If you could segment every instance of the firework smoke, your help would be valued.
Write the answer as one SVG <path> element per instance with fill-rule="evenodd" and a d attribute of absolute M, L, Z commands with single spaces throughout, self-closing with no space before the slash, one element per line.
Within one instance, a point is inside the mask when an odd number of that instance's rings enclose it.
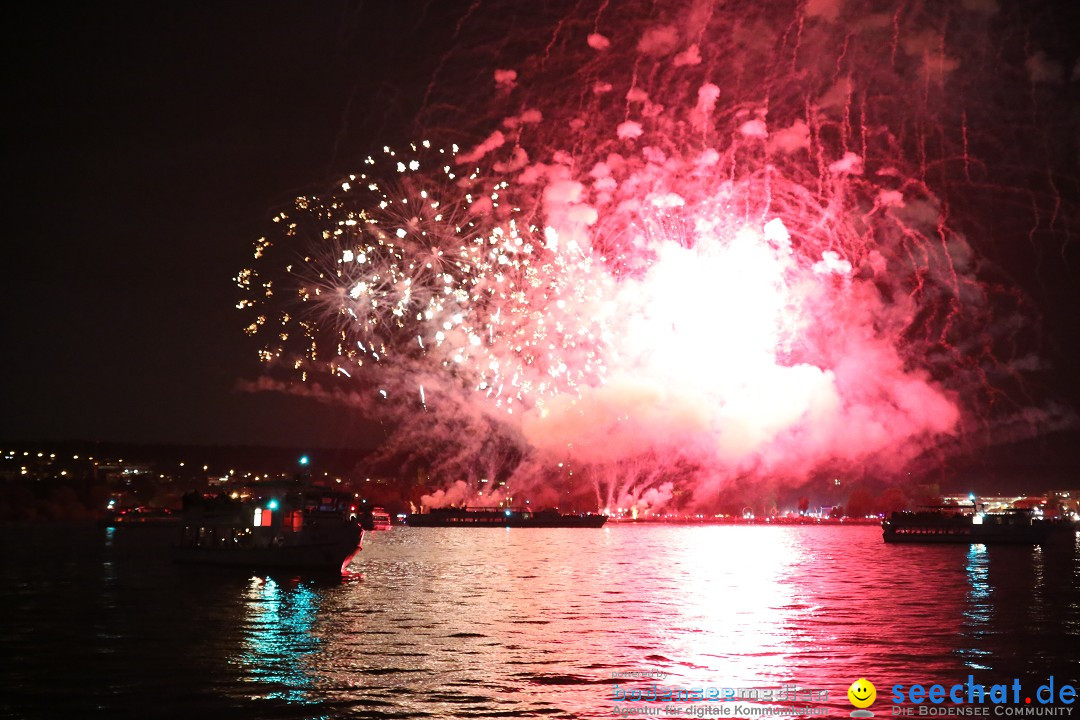
<path fill-rule="evenodd" d="M 970 0 L 933 16 L 923 9 L 814 0 L 806 3 L 734 4 L 701 1 L 580 3 L 564 11 L 474 5 L 460 20 L 458 49 L 441 59 L 420 124 L 426 138 L 406 148 L 383 148 L 328 192 L 300 198 L 256 246 L 257 265 L 238 276 L 269 371 L 261 387 L 289 388 L 281 370 L 306 383 L 306 393 L 356 404 L 397 428 L 382 452 L 407 467 L 422 467 L 446 487 L 431 502 L 461 501 L 504 480 L 514 495 L 554 504 L 582 496 L 601 508 L 708 507 L 733 480 L 802 481 L 826 467 L 896 474 L 928 450 L 988 437 L 1005 423 L 1045 421 L 1041 411 L 1003 401 L 1030 360 L 1009 354 L 1030 313 L 1022 294 L 1001 281 L 954 221 L 958 202 L 992 183 L 972 146 L 983 146 L 995 128 L 975 122 L 979 98 L 960 90 L 995 71 L 985 54 L 997 8 L 992 0 Z M 1051 82 L 1055 67 L 1045 57 L 1027 63 L 1023 84 Z"/>

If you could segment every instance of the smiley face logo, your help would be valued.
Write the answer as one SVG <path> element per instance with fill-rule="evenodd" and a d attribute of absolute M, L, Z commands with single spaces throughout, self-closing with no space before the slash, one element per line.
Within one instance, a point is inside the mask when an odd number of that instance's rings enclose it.
<path fill-rule="evenodd" d="M 848 688 L 848 695 L 850 703 L 857 708 L 866 708 L 873 704 L 876 698 L 876 690 L 873 684 L 864 678 L 860 678 Z"/>

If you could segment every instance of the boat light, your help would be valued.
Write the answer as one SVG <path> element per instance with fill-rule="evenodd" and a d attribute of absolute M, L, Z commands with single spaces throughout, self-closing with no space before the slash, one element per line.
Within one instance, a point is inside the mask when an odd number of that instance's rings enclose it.
<path fill-rule="evenodd" d="M 278 503 L 276 499 L 271 499 L 267 504 L 267 509 L 272 510 L 274 510 L 278 508 Z"/>

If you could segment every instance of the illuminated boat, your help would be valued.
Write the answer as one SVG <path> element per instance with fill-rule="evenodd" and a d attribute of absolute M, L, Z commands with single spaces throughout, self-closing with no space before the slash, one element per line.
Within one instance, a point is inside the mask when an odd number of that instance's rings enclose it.
<path fill-rule="evenodd" d="M 884 541 L 889 543 L 1038 544 L 1069 542 L 1075 536 L 1076 528 L 1074 523 L 1061 520 L 1048 520 L 1037 517 L 1032 511 L 1018 509 L 992 513 L 976 512 L 974 506 L 950 506 L 918 512 L 895 512 L 882 523 Z"/>
<path fill-rule="evenodd" d="M 416 527 L 531 527 L 554 528 L 601 528 L 608 519 L 606 515 L 596 514 L 563 514 L 554 509 L 536 511 L 526 508 L 509 508 L 493 507 L 469 508 L 436 508 L 424 513 L 414 513 L 406 516 L 405 524 Z"/>
<path fill-rule="evenodd" d="M 356 518 L 355 508 L 349 495 L 316 488 L 286 490 L 282 488 L 245 501 L 233 500 L 226 497 L 186 499 L 182 534 L 173 549 L 173 559 L 179 563 L 246 567 L 254 569 L 293 569 L 342 573 L 360 549 L 364 530 Z"/>
<path fill-rule="evenodd" d="M 391 516 L 384 508 L 378 507 L 372 508 L 370 522 L 372 530 L 376 531 L 391 530 Z"/>

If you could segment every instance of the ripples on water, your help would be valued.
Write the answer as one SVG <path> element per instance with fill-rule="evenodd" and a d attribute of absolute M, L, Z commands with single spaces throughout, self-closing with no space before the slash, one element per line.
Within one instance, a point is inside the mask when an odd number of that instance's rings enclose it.
<path fill-rule="evenodd" d="M 400 528 L 370 536 L 348 575 L 338 581 L 178 568 L 166 561 L 169 534 L 159 529 L 3 528 L 5 562 L 0 600 L 6 628 L 0 641 L 1 710 L 14 717 L 152 716 L 307 717 L 613 717 L 613 687 L 779 687 L 786 684 L 829 691 L 829 699 L 806 703 L 848 716 L 847 686 L 862 676 L 878 685 L 878 715 L 887 715 L 892 684 L 978 682 L 1080 681 L 1080 551 L 1017 547 L 884 545 L 878 527 L 612 526 L 601 530 Z M 633 683 L 611 677 L 625 671 L 662 671 L 666 678 Z"/>

